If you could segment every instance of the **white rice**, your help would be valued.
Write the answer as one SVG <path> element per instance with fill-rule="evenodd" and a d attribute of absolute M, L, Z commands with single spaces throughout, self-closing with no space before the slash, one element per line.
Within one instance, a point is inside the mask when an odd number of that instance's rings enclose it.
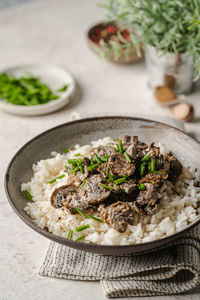
<path fill-rule="evenodd" d="M 136 213 L 133 225 L 129 225 L 125 233 L 120 233 L 109 227 L 108 224 L 98 222 L 92 219 L 83 219 L 79 214 L 72 215 L 65 209 L 56 209 L 50 205 L 50 198 L 53 191 L 66 183 L 67 176 L 58 180 L 52 184 L 47 183 L 52 179 L 63 174 L 64 167 L 69 158 L 73 158 L 76 153 L 81 153 L 81 156 L 89 156 L 89 150 L 93 147 L 100 145 L 107 145 L 113 142 L 111 138 L 107 137 L 94 142 L 93 140 L 92 145 L 87 145 L 80 147 L 76 145 L 74 150 L 66 154 L 62 154 L 55 152 L 51 152 L 52 158 L 40 161 L 33 165 L 33 176 L 30 182 L 21 184 L 21 191 L 27 190 L 33 196 L 33 202 L 28 202 L 25 210 L 39 227 L 45 229 L 52 233 L 66 238 L 69 230 L 72 229 L 74 233 L 73 238 L 74 240 L 82 235 L 85 235 L 85 242 L 94 243 L 104 245 L 123 245 L 141 243 L 147 242 L 166 237 L 180 231 L 197 219 L 199 214 L 198 203 L 200 200 L 200 188 L 195 186 L 195 182 L 200 181 L 200 174 L 197 170 L 190 168 L 184 168 L 181 176 L 174 186 L 169 180 L 165 182 L 161 188 L 162 198 L 158 212 L 151 216 L 142 217 Z M 81 232 L 75 231 L 76 227 L 87 224 L 91 227 Z M 162 153 L 167 152 L 162 145 L 159 145 Z M 94 216 L 99 217 L 98 211 Z M 177 191 L 180 195 L 174 192 Z"/>

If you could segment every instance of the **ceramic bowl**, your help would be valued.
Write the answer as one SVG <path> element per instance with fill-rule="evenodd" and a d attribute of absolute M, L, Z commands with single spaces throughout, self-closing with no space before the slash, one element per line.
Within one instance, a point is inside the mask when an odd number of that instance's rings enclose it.
<path fill-rule="evenodd" d="M 140 56 L 138 56 L 136 52 L 135 47 L 132 46 L 129 53 L 129 57 L 127 58 L 125 54 L 125 51 L 123 50 L 118 58 L 115 58 L 114 54 L 112 53 L 107 57 L 106 57 L 108 61 L 109 61 L 120 64 L 130 64 L 140 60 L 143 58 L 143 51 L 141 46 L 142 55 Z M 102 22 L 95 25 L 90 28 L 87 33 L 87 41 L 90 48 L 93 52 L 100 56 L 101 56 L 99 51 L 101 48 L 101 52 L 102 52 L 106 51 L 99 45 L 93 41 L 92 37 L 94 33 L 97 29 L 105 29 L 108 25 Z M 111 26 L 114 23 L 110 23 Z"/>
<path fill-rule="evenodd" d="M 1 71 L 1 73 L 5 73 L 8 75 L 13 74 L 16 78 L 20 77 L 30 75 L 30 74 L 36 77 L 39 77 L 43 83 L 47 84 L 54 93 L 60 97 L 56 100 L 52 100 L 44 104 L 36 105 L 32 106 L 20 105 L 15 105 L 10 103 L 5 100 L 0 98 L 0 109 L 9 113 L 20 115 L 31 116 L 47 114 L 60 109 L 69 103 L 75 92 L 75 82 L 72 76 L 67 72 L 63 69 L 55 66 L 47 65 L 22 65 L 18 66 L 11 67 Z M 67 90 L 61 93 L 57 92 L 58 89 L 65 85 L 69 85 L 68 86 Z"/>
<path fill-rule="evenodd" d="M 162 246 L 179 237 L 185 231 L 189 229 L 200 221 L 200 217 L 185 229 L 180 232 L 164 238 L 150 242 L 140 244 L 120 246 L 106 246 L 73 241 L 60 237 L 38 227 L 24 210 L 27 200 L 20 190 L 21 183 L 29 181 L 32 176 L 32 165 L 42 159 L 49 158 L 51 151 L 55 151 L 60 152 L 63 146 L 70 147 L 76 144 L 84 145 L 90 143 L 90 141 L 109 136 L 116 138 L 123 134 L 138 135 L 141 140 L 149 144 L 153 141 L 156 143 L 161 142 L 166 148 L 171 150 L 178 159 L 188 165 L 200 169 L 200 160 L 198 159 L 200 151 L 200 143 L 183 132 L 173 127 L 154 121 L 143 119 L 128 117 L 118 117 L 103 117 L 83 119 L 67 123 L 51 129 L 37 136 L 22 147 L 16 154 L 11 161 L 6 172 L 5 181 L 5 188 L 8 199 L 12 207 L 17 214 L 26 224 L 39 233 L 49 239 L 67 246 L 86 251 L 109 255 L 120 255 L 144 252 Z"/>

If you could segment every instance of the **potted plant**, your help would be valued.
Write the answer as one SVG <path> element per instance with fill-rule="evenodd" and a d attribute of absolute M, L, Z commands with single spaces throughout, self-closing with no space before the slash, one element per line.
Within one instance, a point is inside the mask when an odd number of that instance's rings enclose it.
<path fill-rule="evenodd" d="M 177 93 L 187 93 L 191 90 L 193 81 L 197 80 L 200 75 L 200 0 L 183 0 L 185 1 L 176 0 L 108 0 L 108 3 L 101 5 L 109 11 L 108 18 L 114 20 L 120 24 L 133 24 L 136 35 L 134 35 L 131 41 L 136 47 L 142 43 L 145 45 L 145 53 L 147 68 L 149 75 L 149 86 L 154 87 L 160 85 L 166 85 L 170 87 Z"/>

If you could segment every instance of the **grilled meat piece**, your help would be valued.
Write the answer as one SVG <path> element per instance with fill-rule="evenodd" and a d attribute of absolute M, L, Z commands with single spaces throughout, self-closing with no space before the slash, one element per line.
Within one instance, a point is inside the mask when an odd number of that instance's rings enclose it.
<path fill-rule="evenodd" d="M 134 206 L 135 211 L 139 214 L 143 216 L 150 215 L 152 215 L 158 211 L 158 205 L 157 203 L 153 204 L 152 205 L 150 201 L 147 205 L 141 206 L 135 201 L 133 204 Z"/>
<path fill-rule="evenodd" d="M 118 175 L 122 177 L 125 176 L 130 176 L 134 173 L 136 168 L 134 163 L 129 163 L 126 158 L 123 154 L 119 154 L 117 153 L 112 155 L 111 155 L 109 159 L 108 164 L 110 170 L 113 175 Z"/>
<path fill-rule="evenodd" d="M 111 192 L 107 189 L 101 186 L 104 182 L 102 177 L 100 175 L 96 174 L 97 175 L 92 175 L 92 176 L 88 178 L 86 184 L 79 190 L 79 194 L 82 208 L 79 209 L 86 209 L 102 202 L 107 198 L 108 198 Z"/>
<path fill-rule="evenodd" d="M 149 148 L 149 154 L 152 155 L 150 156 L 154 158 L 159 157 L 160 153 L 160 148 L 159 147 L 155 147 L 154 145 L 154 141 L 153 144 L 152 142 Z"/>
<path fill-rule="evenodd" d="M 135 179 L 132 179 L 128 181 L 121 184 L 120 183 L 120 188 L 125 190 L 123 191 L 127 194 L 131 194 L 135 191 L 137 190 L 137 186 L 136 181 Z"/>
<path fill-rule="evenodd" d="M 125 136 L 121 136 L 120 139 L 121 140 L 123 144 L 123 148 L 126 149 L 130 146 L 133 145 L 134 145 L 139 149 L 143 150 L 149 147 L 148 146 L 148 145 L 144 143 L 139 141 L 138 138 L 138 136 L 133 136 L 123 135 Z"/>
<path fill-rule="evenodd" d="M 146 153 L 145 152 L 145 151 L 133 144 L 132 144 L 127 148 L 126 152 L 130 157 L 136 161 L 142 159 Z"/>
<path fill-rule="evenodd" d="M 158 184 L 163 181 L 167 179 L 168 178 L 168 174 L 163 170 L 161 169 L 157 172 L 161 172 L 159 173 L 154 173 L 150 172 L 145 175 L 144 177 L 139 180 L 139 183 L 147 183 Z"/>
<path fill-rule="evenodd" d="M 156 157 L 155 162 L 155 166 L 156 170 L 162 169 L 166 172 L 169 173 L 170 165 L 169 160 L 162 155 L 158 156 L 160 157 Z"/>
<path fill-rule="evenodd" d="M 169 176 L 169 180 L 171 181 L 175 181 L 180 175 L 182 172 L 183 167 L 179 160 L 174 156 L 168 156 L 168 160 L 170 164 Z"/>
<path fill-rule="evenodd" d="M 90 151 L 91 156 L 92 155 L 96 154 L 100 157 L 103 156 L 111 155 L 115 153 L 116 153 L 116 151 L 108 146 L 99 146 L 94 148 L 93 147 Z"/>
<path fill-rule="evenodd" d="M 128 148 L 129 146 L 133 144 L 136 145 L 138 141 L 138 136 L 133 136 L 123 135 L 122 137 L 121 135 L 119 139 L 122 141 L 123 145 L 124 148 Z"/>
<path fill-rule="evenodd" d="M 119 201 L 117 202 L 107 206 L 105 204 L 101 204 L 99 208 L 101 216 L 105 219 L 103 220 L 108 223 L 112 228 L 121 233 L 125 232 L 129 224 L 132 225 L 133 223 L 134 217 L 134 213 L 130 205 L 126 202 L 123 202 Z"/>
<path fill-rule="evenodd" d="M 66 186 L 62 186 L 56 189 L 55 190 L 52 194 L 50 201 L 51 201 L 51 205 L 55 208 L 60 208 L 64 206 L 69 202 L 71 202 L 71 201 L 73 197 L 77 192 L 77 189 L 72 185 L 64 185 Z"/>
<path fill-rule="evenodd" d="M 97 170 L 103 178 L 106 178 L 107 176 L 107 163 L 102 163 L 97 169 Z"/>
<path fill-rule="evenodd" d="M 136 211 L 137 212 L 142 215 L 146 215 L 155 213 L 157 211 L 158 207 L 157 203 L 160 199 L 159 194 L 155 186 L 150 183 L 145 183 L 144 185 L 146 189 L 146 190 L 140 192 L 137 197 L 136 200 L 135 202 L 134 200 L 134 207 Z"/>

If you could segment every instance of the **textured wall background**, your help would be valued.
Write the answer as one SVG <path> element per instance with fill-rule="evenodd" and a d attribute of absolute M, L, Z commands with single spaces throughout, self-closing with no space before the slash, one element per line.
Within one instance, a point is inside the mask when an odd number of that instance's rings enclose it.
<path fill-rule="evenodd" d="M 0 9 L 6 8 L 9 7 L 18 5 L 30 2 L 37 1 L 41 1 L 39 0 L 0 0 Z"/>

